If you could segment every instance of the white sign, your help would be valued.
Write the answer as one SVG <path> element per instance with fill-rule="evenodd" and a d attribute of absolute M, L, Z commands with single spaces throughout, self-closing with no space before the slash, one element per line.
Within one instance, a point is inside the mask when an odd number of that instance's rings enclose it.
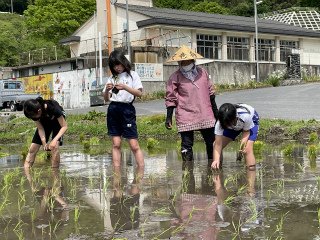
<path fill-rule="evenodd" d="M 163 81 L 163 64 L 153 63 L 135 63 L 135 70 L 138 74 L 140 77 L 141 81 Z"/>

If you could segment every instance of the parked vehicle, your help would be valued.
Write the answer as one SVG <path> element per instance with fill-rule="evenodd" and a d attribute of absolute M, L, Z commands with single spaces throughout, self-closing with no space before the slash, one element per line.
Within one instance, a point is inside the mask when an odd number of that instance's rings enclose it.
<path fill-rule="evenodd" d="M 102 87 L 99 87 L 95 89 L 90 90 L 90 106 L 94 106 L 103 105 L 105 104 L 104 98 L 102 93 L 104 86 L 100 86 Z"/>
<path fill-rule="evenodd" d="M 29 94 L 25 93 L 25 91 L 24 86 L 22 81 L 18 80 L 6 79 L 8 80 L 0 80 L 0 110 L 4 108 L 10 108 L 11 111 L 16 111 L 16 110 L 20 111 L 23 110 L 23 102 L 29 99 L 34 99 L 40 96 L 40 94 Z"/>

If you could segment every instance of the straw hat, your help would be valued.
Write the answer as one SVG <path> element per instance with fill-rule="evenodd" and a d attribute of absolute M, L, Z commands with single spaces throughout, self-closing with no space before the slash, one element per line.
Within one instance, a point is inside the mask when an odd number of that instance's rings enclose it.
<path fill-rule="evenodd" d="M 191 49 L 184 45 L 180 47 L 176 53 L 167 60 L 167 62 L 173 62 L 187 60 L 203 58 L 204 57 L 195 52 Z"/>

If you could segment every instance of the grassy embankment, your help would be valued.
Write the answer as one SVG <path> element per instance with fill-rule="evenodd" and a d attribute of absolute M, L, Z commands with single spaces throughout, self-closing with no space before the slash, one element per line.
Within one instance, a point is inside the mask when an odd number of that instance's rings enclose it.
<path fill-rule="evenodd" d="M 303 143 L 308 140 L 310 133 L 315 133 L 320 134 L 320 123 L 315 120 L 303 121 L 273 120 L 262 119 L 260 123 L 259 140 L 268 143 L 280 143 L 289 140 L 295 140 L 298 142 Z M 105 114 L 104 113 L 92 111 L 86 114 L 80 115 L 69 115 L 67 119 L 68 123 L 68 130 L 65 136 L 65 142 L 75 143 L 84 141 L 94 137 L 100 140 L 104 140 L 108 139 L 106 132 Z M 172 130 L 168 130 L 164 127 L 165 115 L 161 114 L 162 115 L 142 116 L 137 118 L 138 129 L 141 139 L 153 138 L 158 140 L 175 139 L 179 138 L 175 125 Z M 2 123 L 0 127 L 0 144 L 15 143 L 23 142 L 28 137 L 32 136 L 35 128 L 34 122 L 24 117 L 13 118 L 6 123 Z"/>

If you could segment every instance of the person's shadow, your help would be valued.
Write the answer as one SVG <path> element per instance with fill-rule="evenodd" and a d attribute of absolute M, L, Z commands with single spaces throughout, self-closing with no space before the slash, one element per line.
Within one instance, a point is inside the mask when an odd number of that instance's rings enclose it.
<path fill-rule="evenodd" d="M 126 230 L 136 229 L 139 227 L 140 215 L 139 206 L 140 194 L 144 172 L 144 167 L 139 167 L 136 169 L 135 176 L 132 182 L 127 186 L 127 190 L 125 189 L 126 187 L 122 180 L 121 167 L 114 167 L 114 172 L 112 184 L 113 184 L 113 196 L 110 200 L 110 214 L 111 224 L 114 231 L 115 232 Z"/>

